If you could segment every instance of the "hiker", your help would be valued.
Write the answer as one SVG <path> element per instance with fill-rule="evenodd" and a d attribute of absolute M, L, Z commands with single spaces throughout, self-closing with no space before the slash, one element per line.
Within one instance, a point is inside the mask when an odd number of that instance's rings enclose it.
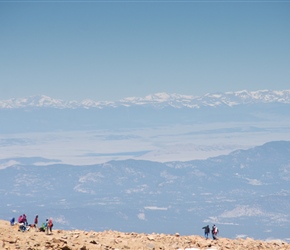
<path fill-rule="evenodd" d="M 13 226 L 14 226 L 15 222 L 15 218 L 13 217 L 10 221 L 10 225 Z"/>
<path fill-rule="evenodd" d="M 23 223 L 23 216 L 21 214 L 18 219 L 18 223 Z"/>
<path fill-rule="evenodd" d="M 47 232 L 53 233 L 52 232 L 53 223 L 51 217 L 48 222 L 47 228 Z"/>
<path fill-rule="evenodd" d="M 24 232 L 25 232 L 27 228 L 26 227 L 22 221 L 20 224 L 19 222 L 19 229 L 17 230 Z"/>
<path fill-rule="evenodd" d="M 35 231 L 38 231 L 38 215 L 36 215 L 34 222 Z"/>
<path fill-rule="evenodd" d="M 44 223 L 42 223 L 41 227 L 39 229 L 40 232 L 45 232 L 46 230 L 46 224 Z"/>
<path fill-rule="evenodd" d="M 26 214 L 23 214 L 22 218 L 22 222 L 23 222 L 25 226 L 29 226 L 28 225 Z"/>
<path fill-rule="evenodd" d="M 46 219 L 45 225 L 46 229 L 46 233 L 49 234 L 49 231 L 51 234 L 52 230 L 53 224 L 52 222 L 52 219 L 48 219 L 50 220 Z"/>
<path fill-rule="evenodd" d="M 48 219 L 46 219 L 45 226 L 45 230 L 48 235 Z"/>
<path fill-rule="evenodd" d="M 219 231 L 216 225 L 214 224 L 212 227 L 212 234 L 213 240 L 217 240 L 217 235 Z"/>
<path fill-rule="evenodd" d="M 207 240 L 210 232 L 210 228 L 209 225 L 206 226 L 201 229 L 204 229 L 204 235 Z"/>

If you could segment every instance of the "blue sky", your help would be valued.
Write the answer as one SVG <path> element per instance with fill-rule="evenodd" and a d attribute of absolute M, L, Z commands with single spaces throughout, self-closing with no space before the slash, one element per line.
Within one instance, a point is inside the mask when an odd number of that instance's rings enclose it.
<path fill-rule="evenodd" d="M 82 100 L 87 98 L 95 100 L 117 100 L 131 96 L 143 96 L 154 93 L 163 92 L 193 95 L 202 95 L 209 92 L 223 92 L 227 91 L 269 89 L 278 90 L 290 88 L 290 1 L 171 1 L 61 1 L 0 1 L 0 100 L 42 94 L 65 100 Z"/>

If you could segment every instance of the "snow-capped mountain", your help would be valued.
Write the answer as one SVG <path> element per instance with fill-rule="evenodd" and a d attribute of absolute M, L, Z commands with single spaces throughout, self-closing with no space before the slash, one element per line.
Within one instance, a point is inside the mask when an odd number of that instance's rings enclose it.
<path fill-rule="evenodd" d="M 180 124 L 188 124 L 222 122 L 244 122 L 280 120 L 288 121 L 290 117 L 289 107 L 290 103 L 290 90 L 276 91 L 263 90 L 252 92 L 245 91 L 235 92 L 229 92 L 217 94 L 208 94 L 201 97 L 188 96 L 184 95 L 160 93 L 147 96 L 143 98 L 133 97 L 114 102 L 105 101 L 101 102 L 97 102 L 90 100 L 85 100 L 81 102 L 72 101 L 68 102 L 51 98 L 46 96 L 38 96 L 0 101 L 0 132 L 32 132 L 64 130 L 64 131 L 79 130 L 136 128 L 158 126 L 166 126 Z"/>
<path fill-rule="evenodd" d="M 49 97 L 44 95 L 38 96 L 33 96 L 26 98 L 16 98 L 0 101 L 0 108 L 3 109 L 30 108 L 29 107 L 41 108 L 39 107 L 64 109 L 67 108 L 97 108 L 101 109 L 107 107 L 115 107 L 113 108 L 122 107 L 145 106 L 151 106 L 160 108 L 167 107 L 181 108 L 183 107 L 190 108 L 213 107 L 226 106 L 230 107 L 245 104 L 270 103 L 277 103 L 290 104 L 290 90 L 273 91 L 269 90 L 250 91 L 242 90 L 244 91 L 207 94 L 203 96 L 198 96 L 162 93 L 151 94 L 144 97 L 130 97 L 117 101 L 95 101 L 88 99 L 80 102 L 74 101 L 65 101 Z"/>

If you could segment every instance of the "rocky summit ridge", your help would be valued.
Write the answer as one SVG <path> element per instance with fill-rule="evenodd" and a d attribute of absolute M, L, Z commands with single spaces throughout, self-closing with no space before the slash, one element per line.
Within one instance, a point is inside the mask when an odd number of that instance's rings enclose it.
<path fill-rule="evenodd" d="M 220 237 L 218 240 L 205 239 L 204 237 L 195 235 L 183 236 L 177 233 L 173 235 L 150 233 L 152 234 L 134 233 L 135 232 L 128 233 L 108 230 L 103 232 L 72 230 L 69 231 L 54 229 L 50 235 L 43 232 L 36 232 L 34 228 L 24 232 L 18 231 L 18 225 L 10 226 L 10 222 L 6 221 L 0 220 L 0 249 L 11 250 L 19 249 L 24 250 L 46 250 L 50 249 L 61 250 L 117 250 L 125 249 L 142 250 L 199 250 L 225 250 L 230 249 L 241 250 L 250 249 L 254 250 L 259 249 L 280 249 L 290 250 L 290 244 L 279 240 L 266 241 L 256 240 L 250 238 L 242 239 L 229 239 Z"/>

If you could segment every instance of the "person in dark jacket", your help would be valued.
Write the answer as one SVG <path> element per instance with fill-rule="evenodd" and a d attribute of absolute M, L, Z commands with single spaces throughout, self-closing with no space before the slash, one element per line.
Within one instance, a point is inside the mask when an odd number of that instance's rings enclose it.
<path fill-rule="evenodd" d="M 36 215 L 34 222 L 35 231 L 38 231 L 38 215 Z"/>
<path fill-rule="evenodd" d="M 209 225 L 206 226 L 201 229 L 204 229 L 204 235 L 207 240 L 210 232 L 210 228 Z"/>

